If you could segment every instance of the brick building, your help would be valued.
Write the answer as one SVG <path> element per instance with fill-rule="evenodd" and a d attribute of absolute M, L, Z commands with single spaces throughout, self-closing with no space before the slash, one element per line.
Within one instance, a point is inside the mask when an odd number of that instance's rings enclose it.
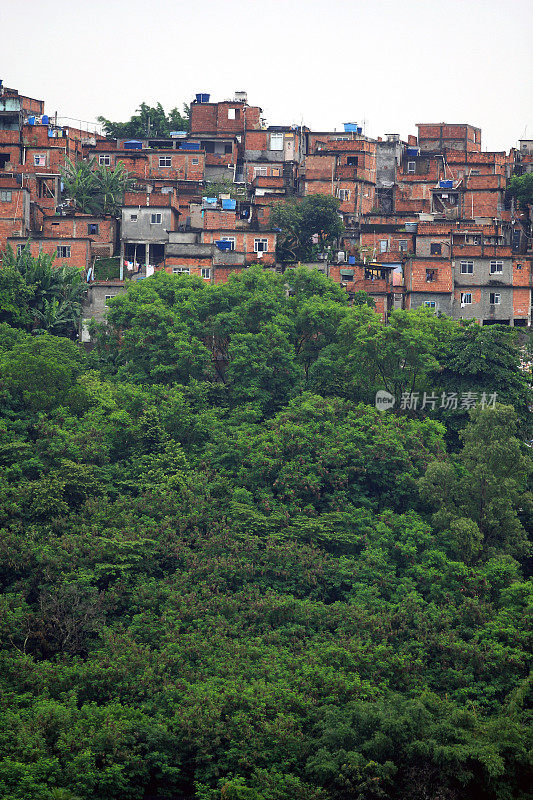
<path fill-rule="evenodd" d="M 231 273 L 257 263 L 271 269 L 283 269 L 276 261 L 276 231 L 271 228 L 270 214 L 273 204 L 319 194 L 336 196 L 345 229 L 335 252 L 317 253 L 317 267 L 352 294 L 363 289 L 372 295 L 384 320 L 392 308 L 425 308 L 486 324 L 530 325 L 533 257 L 530 216 L 510 199 L 507 192 L 510 176 L 533 171 L 533 141 L 521 139 L 519 148 L 504 152 L 483 152 L 480 129 L 469 124 L 421 123 L 405 142 L 395 133 L 372 139 L 356 123 L 345 123 L 341 131 L 313 131 L 302 125 L 266 125 L 260 106 L 249 104 L 245 92 L 236 92 L 232 98 L 216 102 L 205 94 L 197 94 L 191 105 L 190 131 L 137 139 L 107 139 L 93 131 L 57 124 L 57 116 L 46 116 L 44 102 L 0 85 L 0 249 L 24 247 L 29 238 L 31 251 L 55 254 L 58 263 L 70 263 L 98 280 L 98 259 L 116 257 L 117 278 L 142 279 L 159 268 L 175 274 L 186 273 L 214 283 L 225 282 Z M 68 160 L 88 159 L 96 168 L 123 165 L 135 182 L 124 198 L 119 219 L 84 215 L 62 192 L 62 172 Z M 211 193 L 214 181 L 226 188 Z"/>

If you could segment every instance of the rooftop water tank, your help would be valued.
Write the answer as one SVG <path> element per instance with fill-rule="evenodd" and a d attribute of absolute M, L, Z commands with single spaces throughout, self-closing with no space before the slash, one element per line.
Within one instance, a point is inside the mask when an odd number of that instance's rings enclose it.
<path fill-rule="evenodd" d="M 357 127 L 357 132 L 358 134 L 362 134 L 362 129 L 363 131 L 362 127 Z"/>
<path fill-rule="evenodd" d="M 29 116 L 27 120 L 27 124 L 30 125 L 34 126 L 36 120 L 35 115 L 31 115 L 33 116 Z"/>
<path fill-rule="evenodd" d="M 142 149 L 142 141 L 136 140 L 129 140 L 124 142 L 124 149 L 138 150 Z"/>
<path fill-rule="evenodd" d="M 42 125 L 48 125 L 49 123 L 49 116 L 47 115 L 42 115 L 41 122 Z"/>
<path fill-rule="evenodd" d="M 453 187 L 453 181 L 451 180 L 440 180 L 439 183 L 439 188 L 448 189 L 454 188 Z"/>
<path fill-rule="evenodd" d="M 358 132 L 358 128 L 357 123 L 349 122 L 345 122 L 344 125 L 344 131 L 347 132 L 352 132 L 356 133 Z"/>
<path fill-rule="evenodd" d="M 210 98 L 210 94 L 204 93 L 197 93 L 196 96 L 196 102 L 201 104 L 204 103 L 209 103 Z"/>

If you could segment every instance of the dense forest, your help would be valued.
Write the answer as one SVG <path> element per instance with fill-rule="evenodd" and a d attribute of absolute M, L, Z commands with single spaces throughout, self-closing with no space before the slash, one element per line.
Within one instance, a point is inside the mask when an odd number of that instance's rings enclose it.
<path fill-rule="evenodd" d="M 0 272 L 0 550 L 0 798 L 6 800 L 527 800 L 533 785 L 531 622 L 532 434 L 527 344 L 509 328 L 462 325 L 428 311 L 396 311 L 384 326 L 364 294 L 350 306 L 344 291 L 321 275 L 300 269 L 277 275 L 254 267 L 220 285 L 163 273 L 134 284 L 109 304 L 108 327 L 93 326 L 93 348 L 84 352 L 73 339 L 72 289 L 43 286 L 49 272 L 32 268 L 27 254 Z M 396 395 L 396 406 L 381 413 L 373 401 L 380 388 Z M 400 403 L 406 393 L 420 398 L 420 403 Z"/>

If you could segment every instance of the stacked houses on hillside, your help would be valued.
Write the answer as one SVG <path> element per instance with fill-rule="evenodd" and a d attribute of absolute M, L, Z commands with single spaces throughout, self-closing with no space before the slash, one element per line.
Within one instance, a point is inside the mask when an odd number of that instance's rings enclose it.
<path fill-rule="evenodd" d="M 125 280 L 141 280 L 157 270 L 194 275 L 213 283 L 225 282 L 231 274 L 258 263 L 269 269 L 283 269 L 276 261 L 276 232 L 269 219 L 273 204 L 320 193 L 337 197 L 345 231 L 336 252 L 318 253 L 315 266 L 352 295 L 362 290 L 371 294 L 384 321 L 393 308 L 413 309 L 424 306 L 460 319 L 474 319 L 483 324 L 530 325 L 533 251 L 527 217 L 505 193 L 510 175 L 533 171 L 533 141 L 527 140 L 508 153 L 482 151 L 480 130 L 468 124 L 419 124 L 417 135 L 402 141 L 397 133 L 370 139 L 356 123 L 345 123 L 341 131 L 315 132 L 304 126 L 266 126 L 261 107 L 248 105 L 246 93 L 238 91 L 232 99 L 211 103 L 209 95 L 198 94 L 191 105 L 190 131 L 134 140 L 112 139 L 75 127 L 59 125 L 56 117 L 46 116 L 43 103 L 0 85 L 0 253 L 9 245 L 16 250 L 28 246 L 33 254 L 43 250 L 84 271 L 89 288 L 89 314 L 101 314 L 108 298 L 124 290 Z M 68 160 L 90 159 L 97 166 L 115 167 L 120 161 L 135 181 L 126 194 L 119 218 L 90 216 L 79 212 L 62 190 L 62 169 Z M 99 265 L 114 255 L 118 272 L 113 280 L 102 280 Z M 232 190 L 211 196 L 208 187 L 214 183 L 231 184 Z"/>

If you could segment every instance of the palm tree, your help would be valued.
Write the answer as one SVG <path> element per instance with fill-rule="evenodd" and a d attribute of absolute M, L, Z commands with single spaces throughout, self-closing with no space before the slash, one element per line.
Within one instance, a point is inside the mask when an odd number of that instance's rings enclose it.
<path fill-rule="evenodd" d="M 63 171 L 64 193 L 75 200 L 77 210 L 83 213 L 99 216 L 104 215 L 117 216 L 125 192 L 132 187 L 134 181 L 126 170 L 123 163 L 119 162 L 114 169 L 103 165 L 96 166 L 94 159 L 76 161 L 75 163 L 67 159 L 66 167 Z"/>
<path fill-rule="evenodd" d="M 28 245 L 18 255 L 8 246 L 3 258 L 3 268 L 0 272 L 0 281 L 11 273 L 17 276 L 24 289 L 28 312 L 25 318 L 32 321 L 21 327 L 28 327 L 33 333 L 41 333 L 45 331 L 59 335 L 65 335 L 74 338 L 77 334 L 82 309 L 81 305 L 87 289 L 78 268 L 64 265 L 54 266 L 55 257 L 41 252 L 36 258 L 32 256 Z"/>

